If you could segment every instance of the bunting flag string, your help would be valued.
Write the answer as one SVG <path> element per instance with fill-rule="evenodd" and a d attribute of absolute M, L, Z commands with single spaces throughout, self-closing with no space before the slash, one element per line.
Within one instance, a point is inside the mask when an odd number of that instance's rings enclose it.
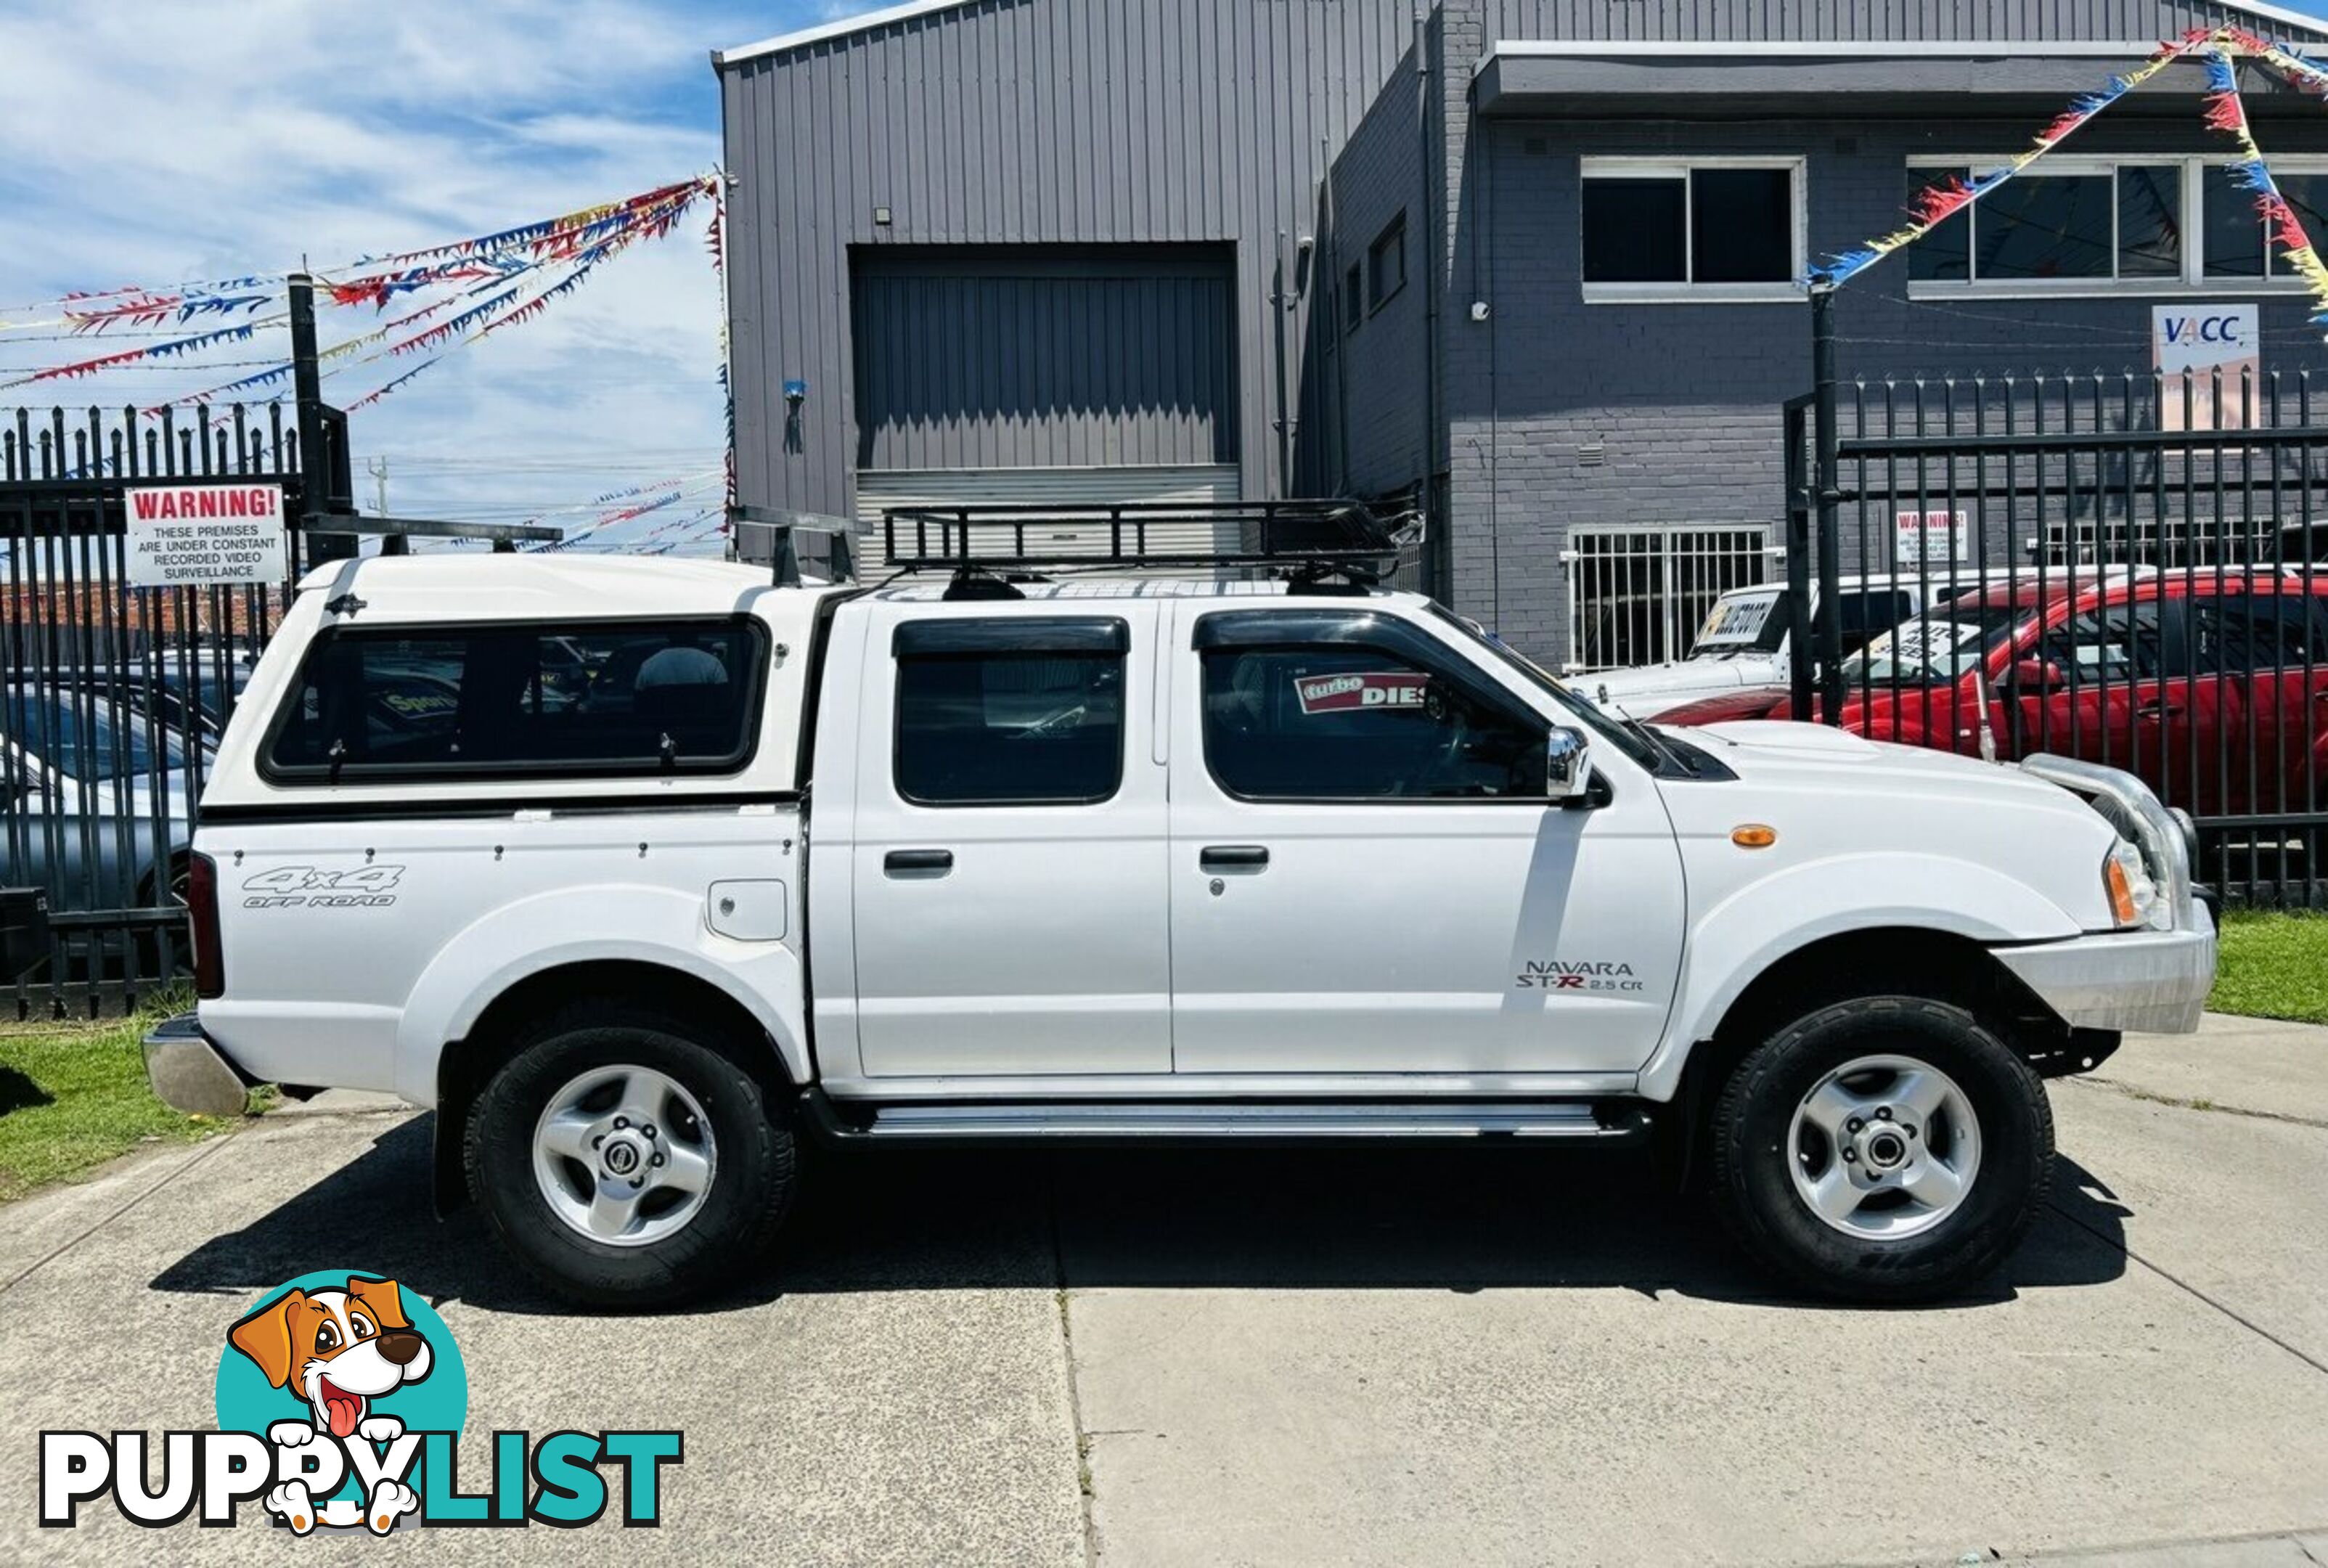
<path fill-rule="evenodd" d="M 2227 26 L 2217 29 L 2216 37 L 2227 40 L 2259 58 L 2296 88 L 2328 99 L 2328 70 L 2299 56 L 2284 45 L 2238 27 Z"/>
<path fill-rule="evenodd" d="M 728 274 L 726 265 L 725 178 L 715 178 L 712 190 L 712 204 L 707 239 L 715 277 L 719 285 L 717 380 L 722 399 L 726 459 L 726 504 L 731 511 L 737 500 L 736 461 L 736 415 L 732 372 L 732 343 L 728 324 Z"/>
<path fill-rule="evenodd" d="M 249 341 L 261 324 L 248 323 L 184 338 L 150 344 L 80 361 L 41 369 L 31 374 L 0 383 L 0 390 L 59 379 L 78 379 L 111 368 L 146 360 L 179 356 L 220 343 Z"/>
<path fill-rule="evenodd" d="M 643 193 L 622 202 L 586 210 L 493 235 L 359 263 L 359 268 L 389 268 L 325 282 L 333 304 L 382 305 L 397 295 L 450 282 L 471 282 L 513 276 L 538 265 L 569 260 L 597 243 L 615 237 L 653 238 L 669 231 L 688 208 L 717 188 L 718 175 L 708 174 Z"/>
<path fill-rule="evenodd" d="M 2195 28 L 2176 41 L 2164 43 L 2139 68 L 2112 78 L 2100 89 L 2079 97 L 2036 135 L 2030 146 L 2000 166 L 1979 174 L 1969 182 L 1954 174 L 1920 192 L 1909 203 L 1907 225 L 1859 248 L 1832 256 L 1809 269 L 1806 285 L 1814 288 L 1833 289 L 1892 253 L 1923 238 L 1949 217 L 1973 204 L 2058 146 L 2095 117 L 2171 64 L 2216 42 L 2216 32 Z"/>
<path fill-rule="evenodd" d="M 568 511 L 596 511 L 608 502 L 619 503 L 568 532 L 561 540 L 521 547 L 530 550 L 561 552 L 607 529 L 671 506 L 723 477 L 721 469 L 711 469 L 701 473 L 614 492 L 587 505 Z M 540 521 L 559 514 L 553 512 L 528 521 Z M 643 495 L 650 497 L 643 502 L 633 499 Z M 719 511 L 724 521 L 724 506 Z"/>
<path fill-rule="evenodd" d="M 2253 134 L 2239 89 L 2233 59 L 2224 37 L 2219 37 L 2205 62 L 2211 90 L 2203 104 L 2206 127 L 2229 135 L 2238 143 L 2240 155 L 2228 171 L 2236 185 L 2255 194 L 2255 209 L 2271 242 L 2276 245 L 2286 264 L 2305 283 L 2314 307 L 2310 320 L 2316 325 L 2328 325 L 2328 271 L 2295 211 L 2283 196 Z"/>
<path fill-rule="evenodd" d="M 346 406 L 349 411 L 367 407 L 397 390 L 455 351 L 479 341 L 503 327 L 536 318 L 554 301 L 574 291 L 598 263 L 655 231 L 635 226 L 609 234 L 593 247 L 576 255 L 563 277 L 528 298 L 516 282 L 441 323 L 344 364 L 333 364 L 322 373 L 327 377 L 366 365 L 436 348 L 440 352 Z M 491 280 L 406 315 L 385 325 L 319 353 L 319 363 L 343 358 L 356 349 L 388 336 L 392 327 L 419 320 L 474 296 L 491 284 Z M 292 368 L 287 362 L 270 371 L 173 399 L 177 404 L 206 403 L 225 393 L 269 383 L 289 375 Z M 528 263 L 508 277 L 517 277 L 549 263 Z"/>
<path fill-rule="evenodd" d="M 631 196 L 490 233 L 410 250 L 362 258 L 342 266 L 315 269 L 316 277 L 339 278 L 350 296 L 329 295 L 333 304 L 379 304 L 390 294 L 446 282 L 475 282 L 521 265 L 529 254 L 534 260 L 562 261 L 609 233 L 634 227 L 665 233 L 687 209 L 716 190 L 720 177 L 713 171 Z M 182 323 L 200 315 L 257 307 L 277 297 L 291 274 L 273 272 L 159 287 L 138 286 L 81 291 L 0 308 L 0 317 L 42 312 L 40 321 L 0 320 L 0 332 L 61 326 L 90 332 L 129 324 Z M 392 281 L 396 286 L 384 290 L 371 286 Z"/>

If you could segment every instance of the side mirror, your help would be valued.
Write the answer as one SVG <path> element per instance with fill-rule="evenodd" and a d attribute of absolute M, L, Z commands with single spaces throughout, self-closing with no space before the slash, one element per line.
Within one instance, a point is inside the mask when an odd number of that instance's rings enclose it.
<path fill-rule="evenodd" d="M 2063 689 L 2066 683 L 2058 667 L 2047 659 L 2024 657 L 2015 661 L 2010 671 L 2010 684 L 2021 692 L 2043 695 Z"/>
<path fill-rule="evenodd" d="M 1548 798 L 1564 803 L 1583 801 L 1589 790 L 1591 775 L 1589 741 L 1584 731 L 1570 727 L 1555 727 L 1549 731 L 1546 746 Z"/>

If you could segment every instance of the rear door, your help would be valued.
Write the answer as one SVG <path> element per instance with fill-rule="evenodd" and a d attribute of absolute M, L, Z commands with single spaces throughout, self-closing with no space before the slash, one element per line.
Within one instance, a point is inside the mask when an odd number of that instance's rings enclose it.
<path fill-rule="evenodd" d="M 872 1077 L 1164 1073 L 1171 1069 L 1162 766 L 1150 741 L 1154 612 L 1138 605 L 1058 613 L 1054 606 L 872 603 L 861 685 L 851 876 L 859 1048 L 864 1073 Z"/>
<path fill-rule="evenodd" d="M 2225 812 L 2278 814 L 2308 811 L 2317 788 L 2316 769 L 2308 759 L 2328 724 L 2328 614 L 2318 596 L 2299 592 L 2237 590 L 2192 600 L 2195 637 L 2202 664 L 2219 669 L 2247 718 L 2241 734 L 2230 737 L 2220 763 Z"/>

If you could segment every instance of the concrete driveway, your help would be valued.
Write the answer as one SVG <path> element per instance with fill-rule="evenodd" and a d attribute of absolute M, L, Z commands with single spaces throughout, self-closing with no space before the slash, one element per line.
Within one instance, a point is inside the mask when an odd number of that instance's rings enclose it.
<path fill-rule="evenodd" d="M 869 1158 L 825 1168 L 779 1267 L 712 1308 L 665 1318 L 568 1316 L 524 1284 L 470 1216 L 441 1226 L 426 1216 L 427 1121 L 389 1112 L 277 1115 L 228 1141 L 157 1154 L 0 1212 L 0 1559 L 138 1563 L 331 1552 L 258 1528 L 149 1535 L 101 1508 L 70 1534 L 33 1527 L 36 1431 L 207 1426 L 223 1328 L 261 1290 L 319 1267 L 382 1270 L 437 1302 L 468 1363 L 475 1488 L 491 1430 L 681 1426 L 688 1439 L 660 1532 L 432 1532 L 429 1560 L 501 1560 L 512 1550 L 597 1561 L 970 1563 L 1936 1563 L 2184 1544 L 2125 1560 L 2232 1564 L 2327 1563 L 2328 1470 L 2328 1031 L 2214 1019 L 2197 1039 L 2133 1041 L 2099 1079 L 2054 1086 L 2063 1164 L 2053 1208 L 2009 1271 L 1976 1299 L 1925 1310 L 1837 1311 L 1772 1299 L 1693 1205 L 1651 1194 L 1635 1166 L 1523 1150 Z"/>

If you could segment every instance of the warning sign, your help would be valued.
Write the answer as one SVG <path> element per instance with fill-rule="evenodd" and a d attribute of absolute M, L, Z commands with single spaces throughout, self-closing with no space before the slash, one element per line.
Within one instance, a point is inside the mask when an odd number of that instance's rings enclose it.
<path fill-rule="evenodd" d="M 243 583 L 281 583 L 286 573 L 283 491 L 274 484 L 129 488 L 124 494 L 127 526 L 126 580 L 130 587 L 173 587 Z"/>
<path fill-rule="evenodd" d="M 1962 511 L 1901 511 L 1895 512 L 1895 563 L 1901 568 L 1968 561 L 1967 514 Z"/>
<path fill-rule="evenodd" d="M 1430 678 L 1416 671 L 1395 672 L 1356 672 L 1296 678 L 1295 686 L 1301 710 L 1306 715 L 1381 709 L 1423 709 Z"/>

